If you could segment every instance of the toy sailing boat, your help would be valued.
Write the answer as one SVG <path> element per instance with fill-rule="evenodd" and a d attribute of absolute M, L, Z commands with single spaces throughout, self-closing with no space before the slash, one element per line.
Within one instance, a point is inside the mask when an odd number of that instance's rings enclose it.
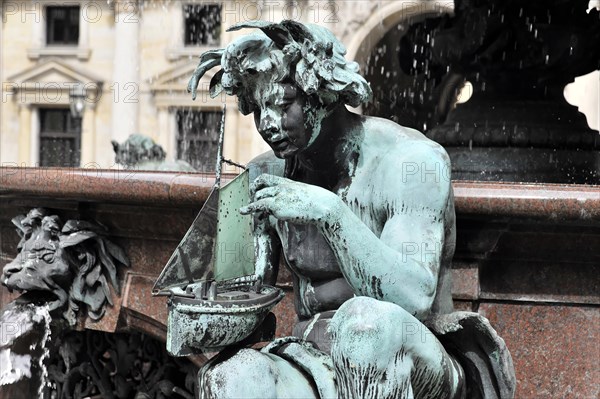
<path fill-rule="evenodd" d="M 223 158 L 224 110 L 221 126 L 217 157 L 216 180 L 208 198 L 190 228 L 162 271 L 153 288 L 153 295 L 168 295 L 168 316 L 167 351 L 174 356 L 183 356 L 204 351 L 213 351 L 227 346 L 241 343 L 256 331 L 270 311 L 283 297 L 283 292 L 278 288 L 262 285 L 255 272 L 255 256 L 251 215 L 240 215 L 239 208 L 249 203 L 249 173 L 247 169 L 222 188 L 220 185 L 223 162 L 232 163 Z"/>

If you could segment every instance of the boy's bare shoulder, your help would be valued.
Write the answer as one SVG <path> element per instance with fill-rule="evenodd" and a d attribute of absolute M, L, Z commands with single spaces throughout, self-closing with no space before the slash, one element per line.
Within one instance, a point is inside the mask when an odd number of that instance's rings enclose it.
<path fill-rule="evenodd" d="M 277 158 L 272 150 L 270 150 L 257 156 L 250 161 L 247 166 L 249 170 L 250 174 L 250 181 L 254 180 L 257 177 L 261 174 L 265 173 L 278 176 L 283 176 L 285 167 L 285 160 Z"/>
<path fill-rule="evenodd" d="M 363 126 L 365 134 L 364 147 L 369 147 L 367 152 L 383 161 L 400 162 L 440 162 L 449 166 L 449 158 L 444 148 L 439 144 L 429 139 L 422 133 L 414 129 L 402 126 L 392 121 L 386 119 L 374 117 L 366 117 Z"/>

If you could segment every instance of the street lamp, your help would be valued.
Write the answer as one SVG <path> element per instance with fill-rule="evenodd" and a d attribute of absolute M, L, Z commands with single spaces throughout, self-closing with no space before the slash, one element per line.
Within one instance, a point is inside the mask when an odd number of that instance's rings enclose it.
<path fill-rule="evenodd" d="M 83 84 L 79 83 L 74 86 L 69 95 L 69 99 L 71 115 L 74 119 L 81 119 L 85 108 L 85 98 L 86 100 L 85 90 Z"/>

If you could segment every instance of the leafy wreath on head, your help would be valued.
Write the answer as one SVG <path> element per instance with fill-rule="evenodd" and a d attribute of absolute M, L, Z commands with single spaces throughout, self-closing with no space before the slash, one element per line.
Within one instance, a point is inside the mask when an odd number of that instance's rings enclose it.
<path fill-rule="evenodd" d="M 273 23 L 262 21 L 244 22 L 231 27 L 226 31 L 235 31 L 245 28 L 258 28 L 265 34 L 250 34 L 236 39 L 224 49 L 208 51 L 201 55 L 200 61 L 189 82 L 187 90 L 196 98 L 197 87 L 202 76 L 209 70 L 218 65 L 222 67 L 211 79 L 209 91 L 210 97 L 214 98 L 224 91 L 229 95 L 236 95 L 239 100 L 238 106 L 241 113 L 247 115 L 253 112 L 255 106 L 252 97 L 252 82 L 259 77 L 268 77 L 271 83 L 281 82 L 286 79 L 292 79 L 297 86 L 308 95 L 316 95 L 324 105 L 339 102 L 355 107 L 369 100 L 372 95 L 371 87 L 359 73 L 359 65 L 355 62 L 348 62 L 345 58 L 346 50 L 342 43 L 327 29 L 317 25 L 306 25 L 290 20 L 286 20 L 279 23 Z"/>

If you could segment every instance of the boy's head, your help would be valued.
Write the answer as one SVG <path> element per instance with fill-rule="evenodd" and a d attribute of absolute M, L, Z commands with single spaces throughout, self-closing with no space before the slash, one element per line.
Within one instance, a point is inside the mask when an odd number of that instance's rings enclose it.
<path fill-rule="evenodd" d="M 223 49 L 204 53 L 187 89 L 195 95 L 195 91 L 200 79 L 205 72 L 218 65 L 223 68 L 213 76 L 210 85 L 210 96 L 215 97 L 222 91 L 238 97 L 238 107 L 244 115 L 254 113 L 256 127 L 263 138 L 279 158 L 289 158 L 309 147 L 321 132 L 321 123 L 338 104 L 357 106 L 371 98 L 371 90 L 367 82 L 358 73 L 358 65 L 354 62 L 347 62 L 344 57 L 346 50 L 330 31 L 317 25 L 304 25 L 291 21 L 272 23 L 258 21 L 236 25 L 229 29 L 258 28 L 263 32 L 240 37 Z"/>

